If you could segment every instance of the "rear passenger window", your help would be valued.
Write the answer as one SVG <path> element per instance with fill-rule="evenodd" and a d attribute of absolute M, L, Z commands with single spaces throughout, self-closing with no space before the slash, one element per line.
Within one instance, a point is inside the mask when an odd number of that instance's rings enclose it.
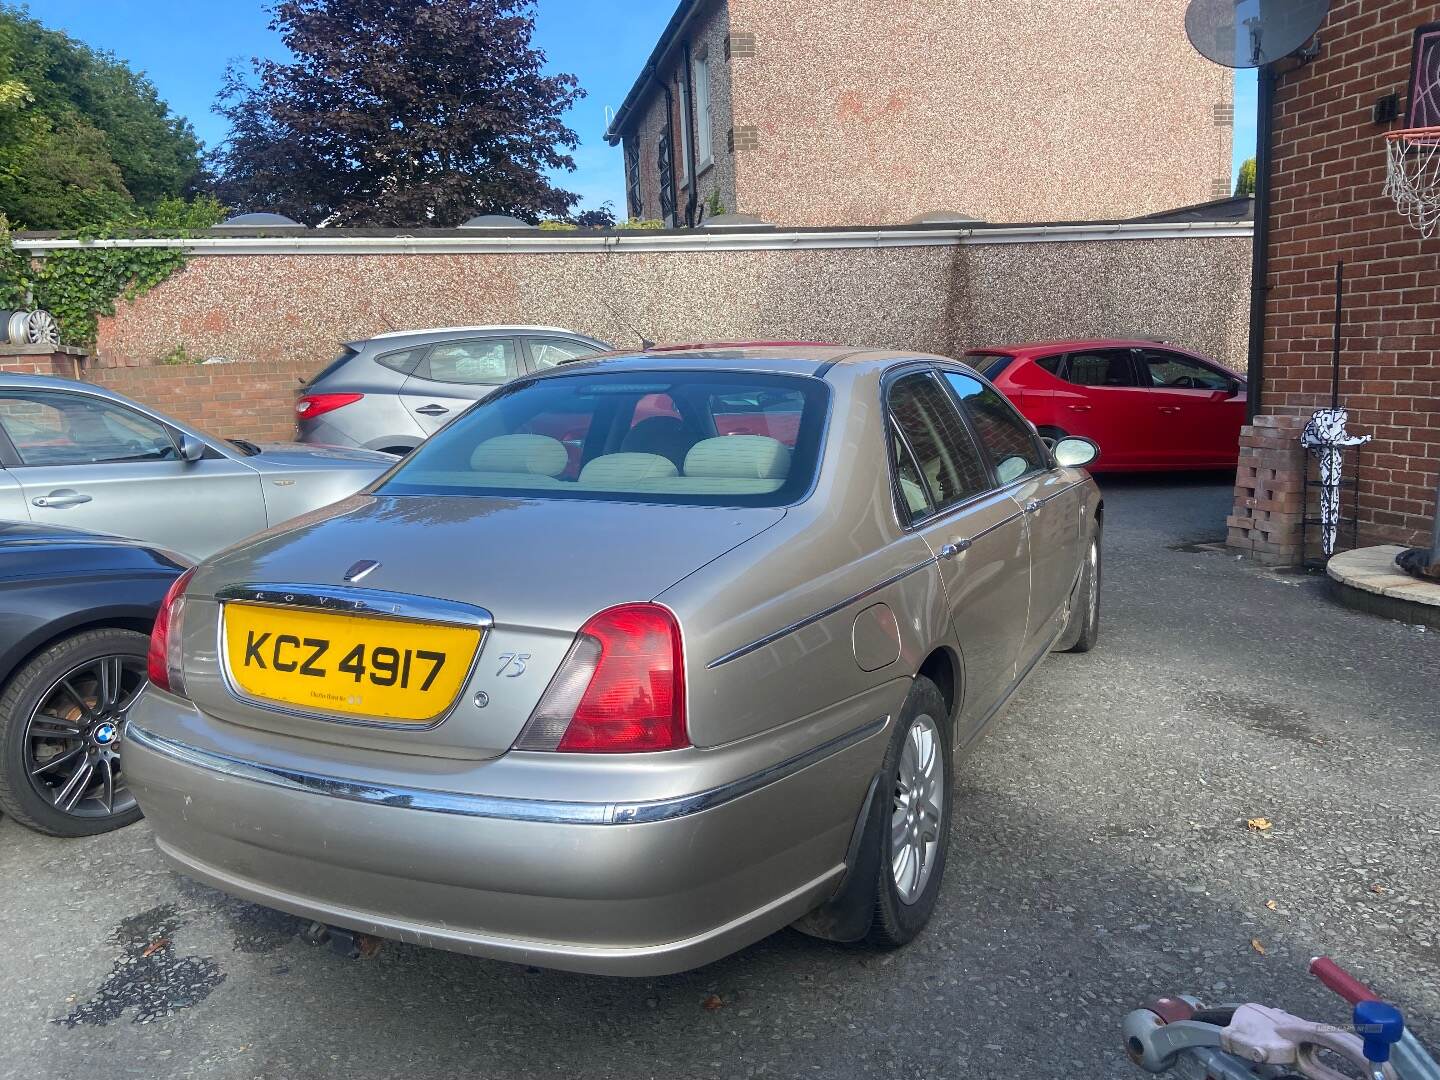
<path fill-rule="evenodd" d="M 936 509 L 943 510 L 985 491 L 991 486 L 981 457 L 953 401 L 931 374 L 917 373 L 899 378 L 889 390 L 888 399 L 891 414 L 918 470 L 921 483 Z M 902 493 L 906 492 L 906 478 L 903 472 L 896 478 Z"/>
<path fill-rule="evenodd" d="M 387 353 L 376 357 L 375 362 L 389 369 L 408 375 L 413 373 L 425 351 L 424 347 L 421 347 Z"/>
<path fill-rule="evenodd" d="M 975 430 L 995 466 L 997 477 L 1002 485 L 1011 483 L 1028 475 L 1049 470 L 1049 460 L 1032 428 L 999 392 L 966 375 L 946 371 L 944 377 L 960 399 Z"/>
<path fill-rule="evenodd" d="M 1132 387 L 1136 384 L 1129 350 L 1118 349 L 1078 352 L 1070 355 L 1062 377 L 1073 384 L 1100 387 Z"/>
<path fill-rule="evenodd" d="M 518 377 L 519 371 L 514 340 L 506 338 L 443 342 L 433 346 L 425 360 L 415 372 L 419 377 L 449 383 L 499 385 Z"/>
<path fill-rule="evenodd" d="M 1061 376 L 1061 369 L 1065 358 L 1063 354 L 1044 357 L 1035 361 L 1037 365 L 1050 374 L 1058 377 Z M 986 372 L 987 377 L 994 379 Z"/>

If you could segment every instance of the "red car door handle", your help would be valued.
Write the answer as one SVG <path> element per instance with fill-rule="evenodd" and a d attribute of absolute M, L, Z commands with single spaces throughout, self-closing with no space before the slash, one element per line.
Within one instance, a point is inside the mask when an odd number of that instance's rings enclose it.
<path fill-rule="evenodd" d="M 1087 405 L 1073 404 L 1068 406 L 1071 411 L 1082 412 L 1087 412 L 1091 410 L 1091 406 Z"/>
<path fill-rule="evenodd" d="M 1170 415 L 1177 414 L 1181 412 L 1180 406 L 1159 406 L 1158 408 L 1160 413 Z"/>

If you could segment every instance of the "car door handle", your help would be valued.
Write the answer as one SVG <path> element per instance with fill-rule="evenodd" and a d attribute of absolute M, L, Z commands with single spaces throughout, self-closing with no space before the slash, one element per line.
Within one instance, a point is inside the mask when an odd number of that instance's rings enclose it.
<path fill-rule="evenodd" d="M 415 412 L 429 416 L 437 416 L 445 414 L 451 411 L 447 408 L 436 404 L 431 404 L 416 409 Z"/>
<path fill-rule="evenodd" d="M 1038 512 L 1044 504 L 1042 500 L 1032 500 L 1024 504 L 1024 513 L 1028 515 Z"/>
<path fill-rule="evenodd" d="M 959 538 L 952 542 L 944 544 L 937 552 L 937 558 L 945 560 L 953 559 L 972 546 L 973 541 L 967 538 Z"/>
<path fill-rule="evenodd" d="M 1159 406 L 1158 409 L 1161 414 L 1172 415 L 1182 412 L 1179 406 Z"/>
<path fill-rule="evenodd" d="M 34 506 L 42 508 L 66 508 L 90 502 L 93 497 L 68 490 L 56 490 L 45 496 L 36 497 L 31 501 Z"/>
<path fill-rule="evenodd" d="M 1087 412 L 1092 410 L 1090 405 L 1072 404 L 1066 407 L 1071 411 L 1080 412 Z"/>

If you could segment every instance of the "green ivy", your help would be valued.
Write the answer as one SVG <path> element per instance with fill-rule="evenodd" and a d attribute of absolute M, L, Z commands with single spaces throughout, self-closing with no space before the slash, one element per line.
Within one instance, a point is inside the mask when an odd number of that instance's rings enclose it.
<path fill-rule="evenodd" d="M 50 311 L 58 321 L 62 342 L 88 347 L 95 341 L 98 317 L 113 315 L 117 299 L 132 300 L 157 285 L 185 264 L 186 257 L 179 247 L 83 247 L 52 252 L 32 265 L 12 251 L 7 233 L 0 259 L 0 296 L 17 289 L 22 294 L 28 289 L 36 306 Z M 223 218 L 226 210 L 212 198 L 206 197 L 189 202 L 177 199 L 163 200 L 151 213 L 131 212 L 106 224 L 77 231 L 73 236 L 81 241 L 135 236 L 182 238 L 212 226 Z"/>

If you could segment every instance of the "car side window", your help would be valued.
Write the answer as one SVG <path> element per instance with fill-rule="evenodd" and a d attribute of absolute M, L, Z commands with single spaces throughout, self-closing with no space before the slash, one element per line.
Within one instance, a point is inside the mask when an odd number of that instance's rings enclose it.
<path fill-rule="evenodd" d="M 910 521 L 922 519 L 933 512 L 934 504 L 926 488 L 924 479 L 914 458 L 892 419 L 890 430 L 892 459 L 895 463 L 896 477 L 899 492 Z"/>
<path fill-rule="evenodd" d="M 174 440 L 163 425 L 120 405 L 86 395 L 38 392 L 31 394 L 0 394 L 0 424 L 12 443 L 21 463 L 27 466 L 67 465 L 150 460 L 176 460 L 179 456 Z"/>
<path fill-rule="evenodd" d="M 418 377 L 443 382 L 467 384 L 500 385 L 517 377 L 520 373 L 515 342 L 508 338 L 487 338 L 473 340 L 442 342 L 434 345 L 415 373 Z"/>
<path fill-rule="evenodd" d="M 988 452 L 995 467 L 997 478 L 1003 486 L 1027 476 L 1050 470 L 1049 457 L 1031 426 L 999 392 L 970 376 L 954 372 L 945 372 L 944 377 L 959 398 L 979 439 Z"/>
<path fill-rule="evenodd" d="M 1059 373 L 1061 377 L 1072 384 L 1095 387 L 1132 387 L 1136 385 L 1130 351 L 1126 349 L 1103 349 L 1070 353 L 1066 363 Z"/>
<path fill-rule="evenodd" d="M 602 351 L 592 346 L 571 340 L 558 338 L 527 338 L 527 345 L 534 370 L 538 371 L 552 368 L 568 360 L 591 355 Z"/>
<path fill-rule="evenodd" d="M 1061 377 L 1061 371 L 1065 358 L 1065 354 L 1058 354 L 1040 358 L 1035 361 L 1037 365 L 1051 375 Z M 989 378 L 993 378 L 988 371 L 983 373 Z"/>
<path fill-rule="evenodd" d="M 952 399 L 930 373 L 919 372 L 897 378 L 888 391 L 889 410 L 895 424 L 912 453 L 917 475 L 909 478 L 911 483 L 920 482 L 935 510 L 944 510 L 989 489 L 991 482 L 983 460 Z M 906 476 L 902 471 L 896 479 L 902 493 L 906 492 Z M 908 503 L 912 494 L 906 493 Z"/>
<path fill-rule="evenodd" d="M 407 349 L 387 353 L 375 357 L 375 363 L 400 373 L 408 375 L 414 372 L 421 358 L 424 354 L 426 348 L 422 347 Z"/>
<path fill-rule="evenodd" d="M 1147 385 L 1154 387 L 1187 389 L 1230 390 L 1235 386 L 1235 380 L 1190 358 L 1163 350 L 1146 349 L 1141 351 L 1141 367 Z"/>

